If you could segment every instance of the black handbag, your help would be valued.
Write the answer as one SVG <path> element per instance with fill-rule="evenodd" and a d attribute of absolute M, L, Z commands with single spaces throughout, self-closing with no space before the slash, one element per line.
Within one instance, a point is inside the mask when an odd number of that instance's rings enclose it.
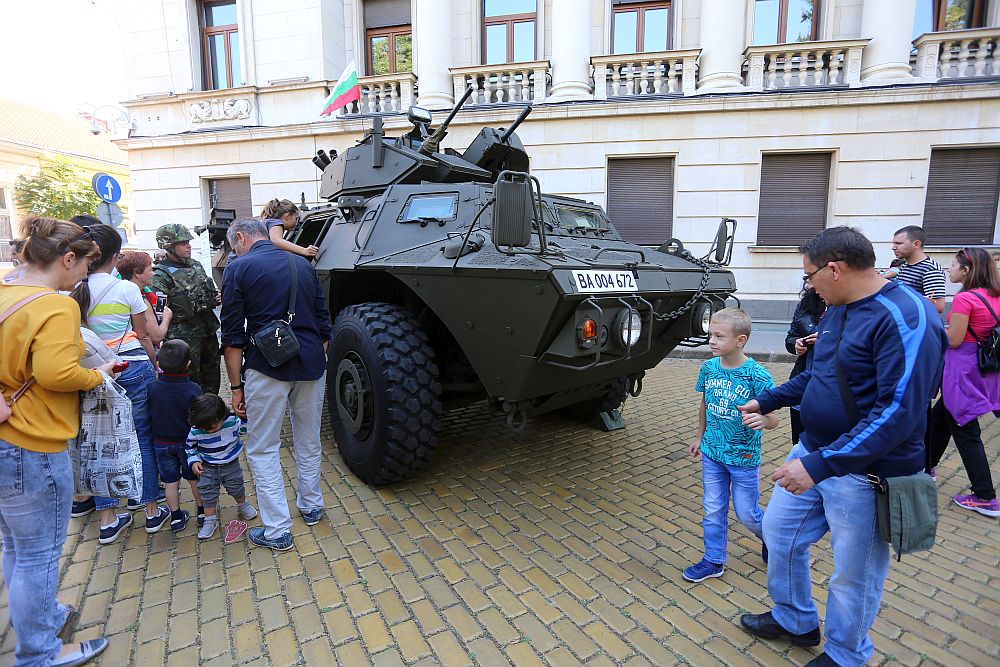
<path fill-rule="evenodd" d="M 980 299 L 987 308 L 995 320 L 996 326 L 987 333 L 984 339 L 979 338 L 970 326 L 968 331 L 977 342 L 977 361 L 980 372 L 984 374 L 994 373 L 1000 371 L 1000 319 L 985 298 L 977 292 L 969 292 Z"/>
<path fill-rule="evenodd" d="M 293 257 L 289 253 L 288 258 L 291 271 L 291 281 L 289 291 L 289 300 L 286 320 L 278 319 L 271 321 L 253 333 L 251 338 L 254 344 L 271 367 L 278 367 L 288 362 L 299 354 L 300 346 L 291 326 L 294 317 L 297 282 L 297 268 Z"/>
<path fill-rule="evenodd" d="M 934 545 L 938 520 L 938 510 L 935 481 L 924 470 L 911 475 L 881 478 L 870 472 L 866 476 L 876 495 L 876 512 L 878 528 L 881 538 L 893 547 L 899 562 L 903 554 L 929 550 Z M 834 361 L 841 398 L 853 427 L 862 419 L 839 362 L 839 347 L 846 324 L 846 311 L 834 353 Z"/>

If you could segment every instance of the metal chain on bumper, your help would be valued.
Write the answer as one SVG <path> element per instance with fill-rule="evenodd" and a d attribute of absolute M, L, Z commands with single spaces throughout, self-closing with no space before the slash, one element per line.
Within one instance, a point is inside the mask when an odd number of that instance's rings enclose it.
<path fill-rule="evenodd" d="M 677 255 L 701 267 L 703 272 L 700 284 L 693 295 L 686 303 L 674 310 L 668 313 L 662 314 L 653 313 L 653 317 L 660 322 L 673 320 L 690 310 L 701 297 L 704 293 L 710 279 L 711 271 L 711 266 L 708 262 L 696 257 L 685 249 L 677 253 Z"/>

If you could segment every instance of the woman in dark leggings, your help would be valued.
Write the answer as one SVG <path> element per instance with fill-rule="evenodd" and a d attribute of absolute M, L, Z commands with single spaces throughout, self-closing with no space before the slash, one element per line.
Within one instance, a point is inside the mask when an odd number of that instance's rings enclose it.
<path fill-rule="evenodd" d="M 793 378 L 811 366 L 814 346 L 819 323 L 826 309 L 826 304 L 813 288 L 806 288 L 796 309 L 786 337 L 785 345 L 788 352 L 797 356 L 796 360 L 789 378 Z M 801 433 L 804 429 L 801 421 L 800 412 L 797 408 L 792 408 L 790 412 L 792 437 L 792 445 L 797 444 Z"/>
<path fill-rule="evenodd" d="M 957 253 L 948 271 L 951 282 L 962 283 L 962 289 L 954 298 L 949 316 L 948 336 L 951 349 L 946 352 L 941 397 L 932 408 L 927 438 L 932 472 L 937 467 L 950 439 L 954 439 L 971 484 L 971 494 L 957 494 L 953 500 L 961 507 L 992 517 L 1000 516 L 1000 512 L 977 417 L 1000 408 L 1000 373 L 983 374 L 979 371 L 977 359 L 977 341 L 984 340 L 992 329 L 1000 325 L 1000 274 L 993 260 L 985 250 L 978 248 L 965 248 Z"/>

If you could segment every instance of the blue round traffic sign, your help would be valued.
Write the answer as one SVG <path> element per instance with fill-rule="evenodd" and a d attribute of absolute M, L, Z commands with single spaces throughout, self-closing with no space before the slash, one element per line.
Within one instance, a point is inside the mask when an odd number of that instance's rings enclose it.
<path fill-rule="evenodd" d="M 104 201 L 110 203 L 117 203 L 121 198 L 122 194 L 122 190 L 120 185 L 115 178 L 105 173 L 97 173 L 92 180 L 92 186 L 97 195 Z"/>

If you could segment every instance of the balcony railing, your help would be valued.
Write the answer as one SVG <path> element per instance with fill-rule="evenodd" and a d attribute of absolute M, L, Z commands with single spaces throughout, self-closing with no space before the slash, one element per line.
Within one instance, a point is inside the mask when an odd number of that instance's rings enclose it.
<path fill-rule="evenodd" d="M 914 42 L 917 52 L 916 64 L 913 75 L 921 79 L 928 80 L 1000 76 L 1000 62 L 997 58 L 997 46 L 1000 39 L 1000 27 L 986 28 L 921 34 Z"/>
<path fill-rule="evenodd" d="M 860 83 L 861 61 L 863 50 L 869 39 L 855 40 L 819 41 L 748 47 L 745 51 L 745 86 L 752 91 L 786 90 L 836 87 L 858 87 Z"/>
<path fill-rule="evenodd" d="M 359 100 L 348 105 L 340 111 L 340 116 L 366 114 L 405 113 L 409 107 L 415 103 L 416 77 L 411 73 L 391 74 L 358 78 L 361 91 L 361 96 Z"/>
<path fill-rule="evenodd" d="M 459 99 L 471 85 L 474 91 L 468 103 L 472 105 L 485 105 L 524 102 L 540 103 L 547 97 L 549 61 L 535 61 L 518 63 L 451 68 L 455 98 Z"/>
<path fill-rule="evenodd" d="M 690 49 L 658 52 L 591 57 L 594 82 L 594 98 L 600 100 L 622 96 L 692 95 L 696 88 L 697 63 L 701 49 Z"/>

